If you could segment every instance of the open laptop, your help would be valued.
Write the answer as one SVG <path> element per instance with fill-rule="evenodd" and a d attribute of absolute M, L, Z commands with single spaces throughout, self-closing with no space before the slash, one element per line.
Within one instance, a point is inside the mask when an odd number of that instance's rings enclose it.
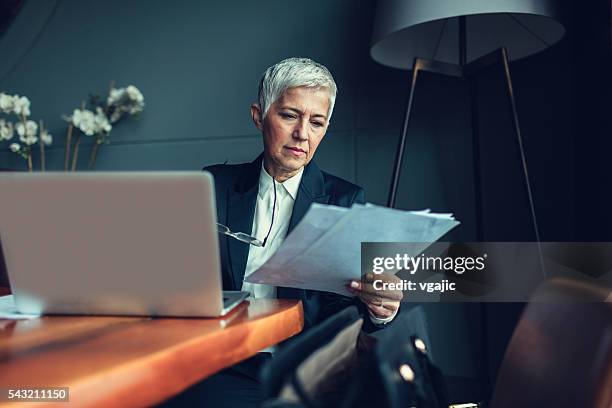
<path fill-rule="evenodd" d="M 0 173 L 0 236 L 10 283 L 18 310 L 23 313 L 63 314 L 213 317 L 224 315 L 246 298 L 248 293 L 222 291 L 213 178 L 208 172 L 91 172 L 87 173 Z"/>

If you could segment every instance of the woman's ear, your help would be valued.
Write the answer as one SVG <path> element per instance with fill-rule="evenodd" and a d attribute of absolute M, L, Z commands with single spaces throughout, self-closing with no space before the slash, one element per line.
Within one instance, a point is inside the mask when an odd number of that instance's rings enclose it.
<path fill-rule="evenodd" d="M 256 127 L 261 131 L 263 130 L 263 123 L 262 112 L 260 107 L 258 103 L 253 103 L 250 108 L 252 119 Z"/>

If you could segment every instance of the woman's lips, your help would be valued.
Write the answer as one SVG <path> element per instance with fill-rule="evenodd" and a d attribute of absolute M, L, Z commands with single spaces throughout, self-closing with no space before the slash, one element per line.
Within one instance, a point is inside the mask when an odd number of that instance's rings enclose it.
<path fill-rule="evenodd" d="M 287 149 L 295 156 L 300 156 L 305 154 L 305 150 L 304 152 L 302 149 L 295 147 L 284 147 Z"/>

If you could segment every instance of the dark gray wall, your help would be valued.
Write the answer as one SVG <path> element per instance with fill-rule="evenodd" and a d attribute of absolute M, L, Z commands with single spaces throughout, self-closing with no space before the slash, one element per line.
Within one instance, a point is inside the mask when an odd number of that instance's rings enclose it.
<path fill-rule="evenodd" d="M 7 92 L 19 93 L 31 97 L 33 118 L 43 118 L 56 138 L 51 154 L 51 166 L 58 166 L 66 127 L 59 116 L 71 113 L 90 92 L 104 93 L 112 79 L 119 85 L 136 84 L 144 94 L 147 106 L 139 121 L 121 122 L 111 134 L 112 143 L 101 152 L 97 169 L 200 169 L 203 165 L 221 162 L 242 162 L 254 158 L 261 149 L 260 137 L 250 120 L 249 105 L 255 100 L 259 77 L 266 67 L 286 57 L 304 55 L 323 62 L 334 72 L 340 91 L 331 127 L 317 157 L 322 167 L 350 180 L 355 180 L 354 142 L 357 78 L 353 64 L 357 57 L 352 35 L 358 28 L 359 12 L 350 1 L 321 2 L 320 7 L 308 7 L 296 15 L 292 2 L 276 1 L 266 3 L 214 1 L 184 1 L 172 3 L 163 1 L 29 1 L 0 42 L 0 52 L 9 57 L 0 61 L 0 88 Z M 9 168 L 22 165 L 5 154 L 0 158 Z"/>

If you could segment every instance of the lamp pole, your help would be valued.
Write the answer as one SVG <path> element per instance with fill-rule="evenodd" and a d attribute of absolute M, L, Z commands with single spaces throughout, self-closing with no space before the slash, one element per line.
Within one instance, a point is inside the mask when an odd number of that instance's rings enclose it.
<path fill-rule="evenodd" d="M 462 68 L 466 65 L 467 61 L 467 48 L 466 25 L 466 16 L 459 16 L 459 33 L 458 37 L 459 43 L 459 64 Z"/>

